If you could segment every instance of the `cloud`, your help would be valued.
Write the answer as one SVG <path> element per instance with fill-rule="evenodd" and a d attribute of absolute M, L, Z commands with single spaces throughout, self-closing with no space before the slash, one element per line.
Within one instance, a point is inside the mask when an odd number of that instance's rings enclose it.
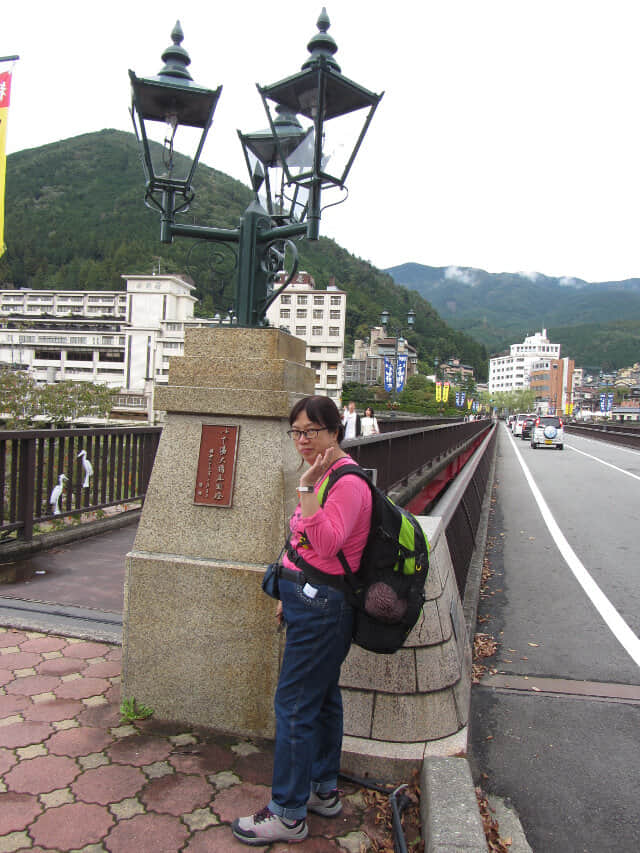
<path fill-rule="evenodd" d="M 445 279 L 451 279 L 456 280 L 468 285 L 473 286 L 477 283 L 475 272 L 470 269 L 466 269 L 455 266 L 449 266 L 445 271 Z"/>

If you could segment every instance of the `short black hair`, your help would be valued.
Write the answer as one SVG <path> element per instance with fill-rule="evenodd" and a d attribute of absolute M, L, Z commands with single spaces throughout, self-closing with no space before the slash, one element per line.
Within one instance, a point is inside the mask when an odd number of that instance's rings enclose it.
<path fill-rule="evenodd" d="M 301 398 L 293 407 L 289 415 L 289 422 L 291 426 L 303 411 L 311 421 L 326 427 L 329 431 L 338 433 L 338 443 L 341 443 L 344 437 L 344 428 L 341 415 L 335 403 L 331 398 L 321 395 L 315 395 Z"/>

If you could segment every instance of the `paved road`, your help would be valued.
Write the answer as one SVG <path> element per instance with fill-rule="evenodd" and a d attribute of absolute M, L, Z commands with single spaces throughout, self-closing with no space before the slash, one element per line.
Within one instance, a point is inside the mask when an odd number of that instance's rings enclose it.
<path fill-rule="evenodd" d="M 488 792 L 511 799 L 521 818 L 527 838 L 535 853 L 597 852 L 640 849 L 640 641 L 640 587 L 639 578 L 640 452 L 568 435 L 563 450 L 532 450 L 528 443 L 515 439 L 500 425 L 495 496 L 489 531 L 488 561 L 494 574 L 480 603 L 478 628 L 499 640 L 499 652 L 489 662 L 498 672 L 485 678 L 472 691 L 472 770 Z M 540 505 L 533 496 L 536 487 L 544 501 Z"/>

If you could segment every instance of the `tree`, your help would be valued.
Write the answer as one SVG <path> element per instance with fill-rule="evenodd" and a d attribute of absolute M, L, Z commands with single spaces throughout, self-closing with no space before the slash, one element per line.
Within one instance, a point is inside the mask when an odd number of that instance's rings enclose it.
<path fill-rule="evenodd" d="M 37 384 L 26 371 L 3 369 L 0 372 L 0 398 L 2 402 L 0 406 L 0 413 L 5 420 L 8 428 L 13 429 L 22 429 L 28 424 L 32 416 L 38 392 Z"/>
<path fill-rule="evenodd" d="M 39 399 L 41 414 L 48 416 L 54 424 L 58 424 L 81 417 L 106 417 L 111 409 L 111 397 L 112 391 L 107 386 L 86 382 L 75 382 L 67 380 L 40 388 Z"/>
<path fill-rule="evenodd" d="M 110 411 L 112 390 L 106 386 L 87 382 L 77 382 L 67 381 L 39 387 L 26 371 L 0 370 L 0 398 L 2 402 L 0 414 L 5 418 L 8 428 L 23 429 L 30 427 L 35 416 L 44 416 L 52 421 L 55 426 L 80 417 L 107 417 Z"/>

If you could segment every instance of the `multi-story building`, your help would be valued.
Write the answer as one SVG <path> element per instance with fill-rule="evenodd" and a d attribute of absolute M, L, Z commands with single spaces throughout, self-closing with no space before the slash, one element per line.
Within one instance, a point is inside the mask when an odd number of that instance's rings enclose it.
<path fill-rule="evenodd" d="M 540 360 L 560 359 L 560 345 L 551 343 L 548 338 L 546 328 L 539 333 L 537 331 L 534 335 L 526 337 L 521 344 L 511 344 L 509 354 L 504 354 L 490 359 L 489 366 L 489 393 L 507 392 L 527 389 L 529 385 L 529 378 L 532 365 Z"/>
<path fill-rule="evenodd" d="M 473 366 L 462 364 L 458 358 L 451 358 L 446 362 L 442 363 L 439 368 L 439 372 L 444 381 L 463 383 L 469 379 L 473 380 L 474 376 Z"/>
<path fill-rule="evenodd" d="M 0 290 L 0 362 L 27 367 L 38 381 L 49 382 L 68 380 L 98 382 L 120 390 L 143 391 L 147 382 L 168 383 L 169 356 L 183 354 L 185 326 L 210 324 L 215 321 L 194 318 L 193 311 L 197 299 L 192 295 L 193 285 L 179 275 L 124 276 L 126 291 L 80 291 Z"/>
<path fill-rule="evenodd" d="M 574 367 L 574 361 L 568 358 L 548 359 L 543 358 L 533 363 L 530 370 L 529 379 L 529 388 L 536 393 L 535 406 L 536 410 L 542 414 L 571 414 L 574 401 L 573 389 Z"/>
<path fill-rule="evenodd" d="M 345 382 L 369 385 L 381 384 L 384 373 L 384 363 L 385 357 L 394 360 L 396 348 L 396 337 L 387 337 L 386 331 L 382 326 L 372 328 L 370 332 L 370 338 L 368 342 L 359 339 L 355 339 L 353 357 L 345 360 Z M 398 355 L 407 355 L 407 377 L 414 375 L 417 371 L 418 356 L 415 348 L 409 344 L 405 338 L 398 338 L 397 345 Z"/>
<path fill-rule="evenodd" d="M 331 397 L 340 406 L 343 382 L 344 343 L 346 314 L 346 293 L 338 289 L 333 278 L 325 291 L 317 289 L 312 276 L 306 272 L 300 272 L 296 277 L 268 308 L 266 316 L 270 324 L 304 340 L 306 345 L 306 365 L 314 369 L 316 374 L 315 393 Z M 284 273 L 280 273 L 275 284 L 276 288 L 282 285 L 286 279 Z"/>

